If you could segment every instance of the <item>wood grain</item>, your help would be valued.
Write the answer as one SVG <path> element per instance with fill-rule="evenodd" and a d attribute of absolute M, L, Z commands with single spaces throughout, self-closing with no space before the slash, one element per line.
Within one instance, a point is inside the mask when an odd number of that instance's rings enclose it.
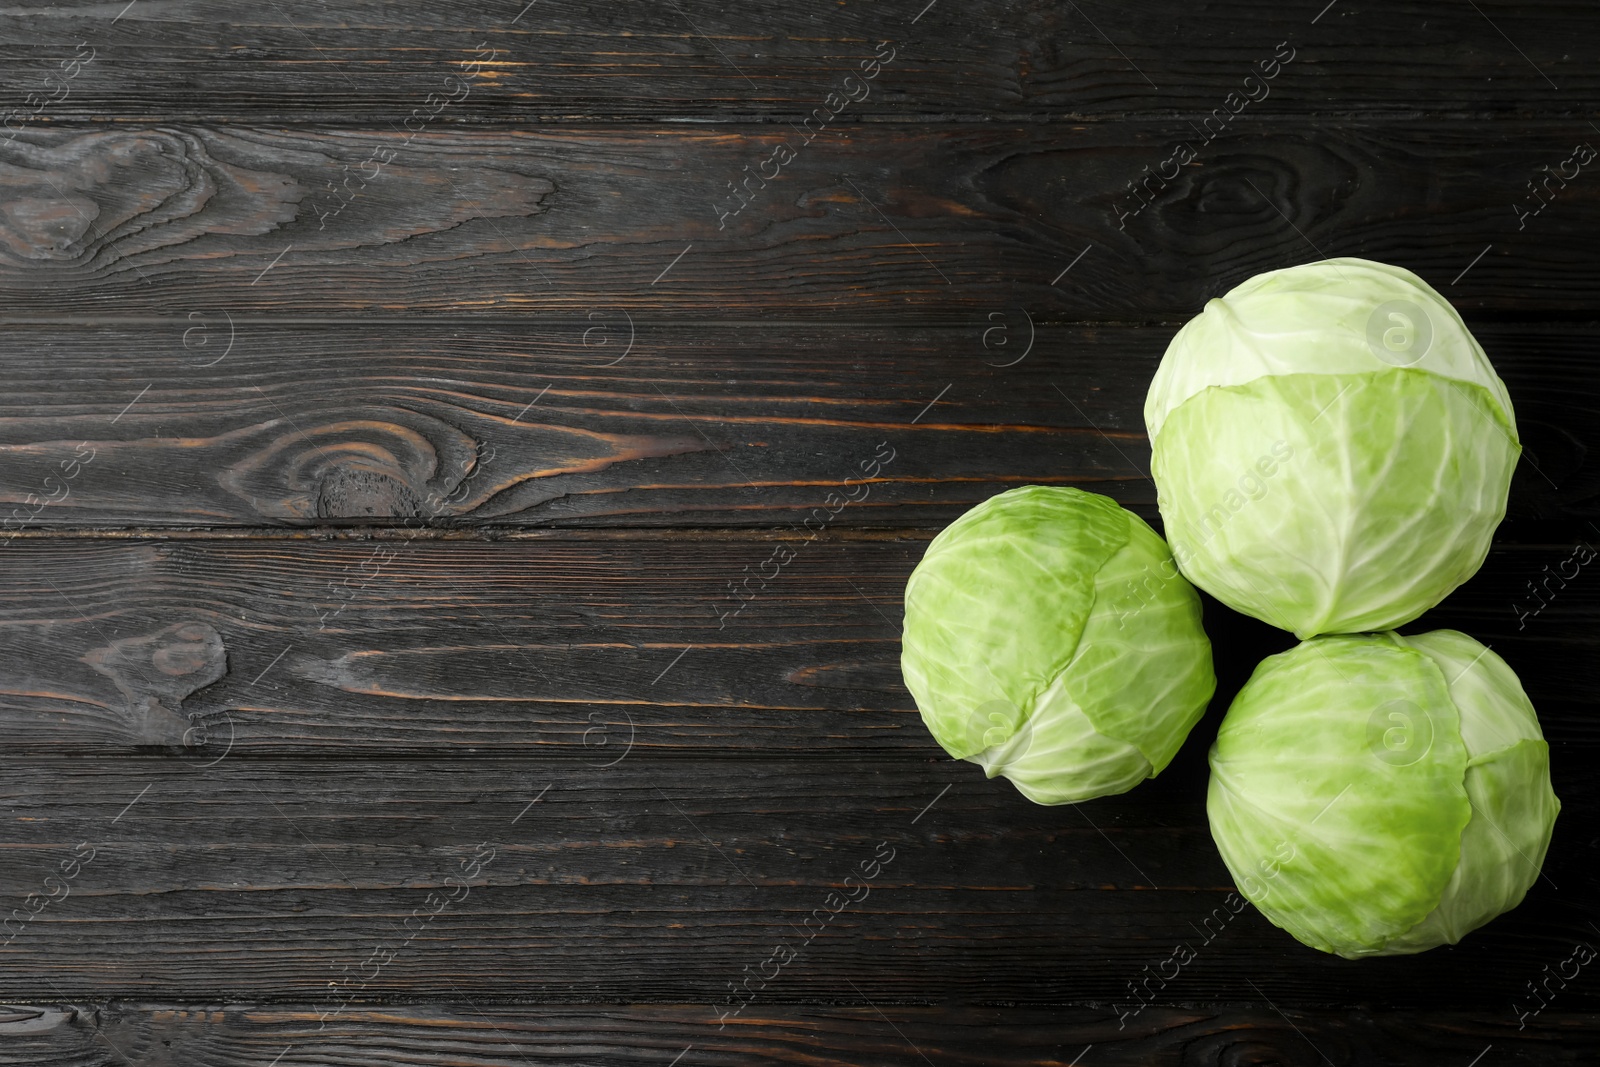
<path fill-rule="evenodd" d="M 1600 182 L 1578 177 L 1550 189 L 1537 216 L 1528 184 L 1564 162 L 1585 133 L 1569 122 L 1245 122 L 1239 119 L 1209 141 L 1189 121 L 1141 121 L 1077 128 L 1011 124 L 830 127 L 809 144 L 791 126 L 547 127 L 517 131 L 429 128 L 419 135 L 386 131 L 187 127 L 26 130 L 0 152 L 0 196 L 14 205 L 0 222 L 0 290 L 6 323 L 128 316 L 362 315 L 391 317 L 508 315 L 591 325 L 596 321 L 793 319 L 961 324 L 1024 308 L 1036 322 L 1183 321 L 1214 296 L 1260 271 L 1330 256 L 1359 255 L 1412 268 L 1467 312 L 1589 318 L 1600 275 L 1587 236 L 1600 221 Z M 759 172 L 783 144 L 793 156 L 769 181 Z M 1199 153 L 1189 166 L 1162 165 L 1186 141 Z"/>
<path fill-rule="evenodd" d="M 13 1000 L 51 982 L 61 998 L 270 999 L 378 1003 L 451 999 L 696 1001 L 722 1010 L 747 972 L 769 976 L 760 999 L 834 1003 L 851 999 L 840 975 L 870 976 L 873 996 L 888 1001 L 1036 1005 L 1125 1002 L 1142 974 L 1186 944 L 1196 958 L 1146 995 L 1200 1001 L 1252 1001 L 1253 982 L 1279 1004 L 1503 1010 L 1593 934 L 1585 922 L 1597 884 L 1582 835 L 1596 808 L 1594 781 L 1558 781 L 1567 805 L 1543 877 L 1522 906 L 1447 951 L 1348 962 L 1299 946 L 1234 897 L 1190 795 L 1186 820 L 1197 832 L 1139 828 L 1118 800 L 1039 809 L 997 784 L 929 763 L 724 760 L 691 768 L 678 761 L 628 759 L 602 770 L 552 760 L 226 760 L 200 773 L 168 757 L 108 761 L 10 760 L 5 797 L 18 896 L 33 873 L 35 901 L 12 916 L 0 995 Z M 1600 1001 L 1591 985 L 1572 980 L 1558 993 L 1563 1010 L 1593 1010 Z M 774 974 L 755 970 L 782 943 L 797 955 Z M 76 876 L 58 873 L 77 855 Z"/>
<path fill-rule="evenodd" d="M 1264 1063 L 1301 1067 L 1332 1062 L 1348 1067 L 1378 1067 L 1399 1062 L 1465 1064 L 1491 1047 L 1495 1064 L 1580 1065 L 1590 1063 L 1590 1036 L 1600 1016 L 1551 1009 L 1519 1031 L 1502 1019 L 1457 1012 L 1295 1010 L 1285 1017 L 1265 1008 L 1150 1008 L 1122 1028 L 1114 1015 L 1090 1009 L 992 1009 L 946 1006 L 928 1008 L 872 1002 L 872 1006 L 765 1006 L 724 1027 L 701 1005 L 608 1005 L 508 1007 L 456 1000 L 457 1007 L 353 1010 L 324 1025 L 317 1007 L 252 1004 L 189 1006 L 127 1002 L 16 1005 L 0 1028 L 9 1054 L 35 1067 L 72 1067 L 130 1061 L 146 1067 L 205 1064 L 209 1067 L 270 1067 L 274 1063 L 336 1063 L 364 1067 L 412 1061 L 446 1061 L 459 1067 L 509 1067 L 516 1063 L 600 1067 L 659 1067 L 678 1055 L 683 1067 L 717 1064 L 810 1065 L 818 1063 L 869 1063 L 877 1067 L 984 1067 L 999 1062 L 1026 1067 L 1061 1067 L 1080 1056 L 1085 1067 L 1179 1067 Z"/>
<path fill-rule="evenodd" d="M 201 538 L 16 540 L 5 550 L 9 579 L 0 589 L 0 722 L 10 751 L 110 756 L 152 750 L 198 765 L 223 754 L 560 754 L 604 764 L 630 740 L 635 752 L 717 757 L 829 753 L 876 760 L 938 756 L 899 677 L 899 623 L 904 583 L 927 544 L 928 532 L 808 536 L 787 532 L 708 535 L 563 533 L 490 542 L 449 539 L 301 540 Z M 1594 745 L 1592 665 L 1600 632 L 1600 584 L 1588 570 L 1544 593 L 1546 607 L 1533 616 L 1526 581 L 1563 568 L 1574 547 L 1570 543 L 1498 549 L 1486 570 L 1407 630 L 1455 626 L 1491 644 L 1518 670 L 1554 742 Z M 1222 680 L 1215 715 L 1261 658 L 1291 646 L 1291 636 L 1209 602 L 1206 619 Z M 780 546 L 794 553 L 771 580 L 761 580 Z"/>
<path fill-rule="evenodd" d="M 898 122 L 909 116 L 1015 116 L 1070 121 L 1174 112 L 1204 117 L 1238 91 L 1265 95 L 1249 107 L 1258 113 L 1350 113 L 1582 116 L 1600 102 L 1600 82 L 1586 59 L 1597 46 L 1591 9 L 1576 0 L 1530 5 L 1490 0 L 1462 11 L 1424 2 L 1334 6 L 1238 0 L 1191 5 L 1149 0 L 1106 6 L 986 0 L 963 3 L 747 3 L 733 7 L 620 0 L 600 7 L 574 0 L 480 2 L 426 14 L 365 0 L 330 7 L 294 0 L 264 5 L 186 1 L 118 8 L 86 5 L 0 15 L 0 34 L 26 61 L 5 65 L 0 92 L 22 104 L 32 92 L 50 104 L 34 122 L 201 115 L 218 122 L 354 118 L 399 123 L 482 45 L 499 52 L 489 73 L 450 113 L 455 119 L 536 122 L 759 116 L 779 121 L 809 114 L 886 39 L 898 53 L 850 115 Z M 1262 89 L 1244 81 L 1280 50 L 1295 57 Z M 69 80 L 49 80 L 82 43 L 93 48 L 93 59 Z"/>
<path fill-rule="evenodd" d="M 323 326 L 299 326 L 199 317 L 126 328 L 29 327 L 9 333 L 4 360 L 13 387 L 0 402 L 0 496 L 20 509 L 10 529 L 125 526 L 227 526 L 425 523 L 440 527 L 796 525 L 846 488 L 856 500 L 829 524 L 887 526 L 946 521 L 983 496 L 1029 481 L 1111 488 L 1154 502 L 1142 465 L 1149 459 L 1137 406 L 1120 402 L 1151 374 L 1171 328 L 1031 328 L 1020 309 L 958 329 L 827 328 L 798 325 L 633 329 L 620 313 L 568 326 Z M 45 479 L 91 448 L 63 496 Z M 876 467 L 863 497 L 851 483 Z M 29 491 L 53 503 L 23 506 Z M 116 374 L 103 373 L 114 350 Z"/>
<path fill-rule="evenodd" d="M 857 499 L 830 519 L 830 528 L 941 527 L 978 501 L 1021 484 L 1057 484 L 1108 493 L 1153 522 L 1157 517 L 1142 415 L 1143 393 L 1176 326 L 1047 326 L 1010 307 L 960 327 L 818 326 L 652 327 L 613 313 L 570 325 L 305 324 L 199 314 L 126 326 L 31 326 L 8 330 L 0 358 L 9 386 L 0 401 L 0 540 L 22 530 L 403 525 L 439 528 L 798 526 L 846 492 Z M 1485 323 L 1472 323 L 1514 398 L 1526 456 L 1513 488 L 1505 533 L 1514 540 L 1575 536 L 1600 515 L 1600 387 L 1594 373 L 1596 324 Z M 863 489 L 845 482 L 877 470 Z"/>
<path fill-rule="evenodd" d="M 375 2 L 114 1 L 0 10 L 0 654 L 0 899 L 0 1063 L 77 1067 L 606 1064 L 1467 1065 L 1592 1063 L 1600 1030 L 1600 990 L 1585 969 L 1536 1014 L 1528 991 L 1599 934 L 1595 687 L 1600 591 L 1586 554 L 1600 534 L 1594 166 L 1554 175 L 1598 137 L 1600 20 L 1579 0 L 1358 3 L 975 0 L 971 3 L 476 3 L 435 12 Z M 1301 947 L 1235 896 L 1205 823 L 1206 745 L 1249 670 L 1292 639 L 1206 601 L 1220 684 L 1212 708 L 1165 772 L 1126 795 L 1042 808 L 935 746 L 898 677 L 900 593 L 932 534 L 977 500 L 1024 482 L 1095 488 L 1156 519 L 1140 405 L 1165 342 L 1207 300 L 1259 271 L 1342 254 L 1411 267 L 1461 309 L 1509 384 L 1526 448 L 1501 536 L 1481 574 L 1408 630 L 1455 626 L 1491 644 L 1520 673 L 1543 721 L 1562 810 L 1543 875 L 1522 905 L 1456 946 L 1411 957 L 1345 962 Z M 1181 944 L 1196 954 L 1174 979 L 1150 982 Z M 767 978 L 778 944 L 799 956 Z"/>

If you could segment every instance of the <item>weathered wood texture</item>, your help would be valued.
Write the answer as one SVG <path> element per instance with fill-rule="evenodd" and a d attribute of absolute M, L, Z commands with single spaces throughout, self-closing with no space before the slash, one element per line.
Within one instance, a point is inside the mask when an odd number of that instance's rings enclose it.
<path fill-rule="evenodd" d="M 1600 587 L 1573 547 L 1600 539 L 1595 331 L 1600 187 L 1573 150 L 1598 138 L 1600 24 L 1590 4 L 1161 2 L 763 3 L 512 1 L 424 12 L 394 5 L 119 0 L 0 11 L 0 511 L 2 910 L 0 1064 L 285 1067 L 297 1064 L 1182 1064 L 1589 1064 L 1600 1044 L 1600 984 L 1564 974 L 1578 943 L 1599 944 L 1595 684 Z M 1044 809 L 935 747 L 898 678 L 900 591 L 932 534 L 971 503 L 1027 481 L 1099 489 L 1155 519 L 1140 405 L 1154 364 L 1179 322 L 1254 272 L 1344 254 L 1413 268 L 1462 309 L 1512 390 L 1527 448 L 1501 541 L 1480 575 L 1410 629 L 1456 626 L 1491 644 L 1519 671 L 1542 717 L 1563 809 L 1545 873 L 1522 906 L 1449 950 L 1355 963 L 1307 950 L 1237 901 L 1204 821 L 1205 748 L 1233 691 L 1287 636 L 1206 602 L 1221 684 L 1213 707 L 1170 768 L 1129 795 Z M 802 521 L 876 459 L 864 497 L 832 513 L 814 540 Z M 1196 953 L 1177 976 L 1133 994 L 1182 944 Z M 856 903 L 839 901 L 881 849 L 895 850 Z M 776 944 L 800 955 L 766 980 Z"/>
<path fill-rule="evenodd" d="M 14 761 L 7 771 L 7 894 L 36 896 L 10 916 L 0 995 L 14 1001 L 53 987 L 57 996 L 399 1002 L 467 997 L 701 1002 L 724 1007 L 747 973 L 767 976 L 763 1000 L 850 1002 L 849 977 L 886 1001 L 1035 1005 L 1126 1002 L 1147 964 L 1168 980 L 1148 988 L 1163 1001 L 1254 1001 L 1262 988 L 1279 1005 L 1475 1009 L 1488 1014 L 1535 1006 L 1524 987 L 1598 939 L 1585 921 L 1598 886 L 1592 844 L 1581 840 L 1597 805 L 1593 777 L 1563 766 L 1556 783 L 1568 805 L 1543 876 L 1522 906 L 1448 950 L 1352 962 L 1301 947 L 1242 902 L 1230 908 L 1231 882 L 1205 831 L 1196 787 L 1163 810 L 1153 789 L 1136 797 L 1045 809 L 963 767 L 929 761 L 723 760 L 712 765 L 629 758 L 601 770 L 566 760 L 226 760 L 199 771 L 170 758 Z M 1595 985 L 1574 979 L 1550 990 L 1566 1010 L 1600 1007 Z M 1182 944 L 1195 956 L 1175 974 L 1159 966 Z M 781 943 L 798 958 L 759 968 Z"/>
<path fill-rule="evenodd" d="M 1019 309 L 1009 319 L 977 320 L 968 329 L 769 327 L 631 329 L 623 316 L 560 326 L 298 326 L 176 319 L 137 329 L 22 327 L 6 337 L 11 386 L 0 402 L 0 496 L 19 507 L 11 529 L 48 527 L 392 524 L 401 519 L 440 526 L 629 525 L 795 525 L 847 489 L 857 500 L 829 524 L 893 526 L 940 523 L 1001 488 L 1033 481 L 1110 488 L 1154 501 L 1141 465 L 1148 460 L 1139 409 L 1122 402 L 1151 372 L 1172 329 L 1031 328 Z M 61 495 L 59 465 L 94 450 Z M 23 506 L 29 491 L 52 503 Z M 854 483 L 876 467 L 863 495 Z"/>
<path fill-rule="evenodd" d="M 8 579 L 0 588 L 0 724 L 11 752 L 112 755 L 158 750 L 195 766 L 223 755 L 564 755 L 597 765 L 623 750 L 705 758 L 849 754 L 868 760 L 939 755 L 899 678 L 900 593 L 930 534 L 826 534 L 624 535 L 572 532 L 493 542 L 399 538 L 367 541 L 18 539 L 3 550 Z M 1497 549 L 1483 572 L 1408 629 L 1459 628 L 1494 646 L 1520 673 L 1554 743 L 1594 746 L 1593 669 L 1600 647 L 1600 584 L 1588 569 L 1563 584 L 1570 543 Z M 1222 680 L 1215 715 L 1259 659 L 1290 646 L 1293 637 L 1208 602 L 1207 618 Z M 789 564 L 763 567 L 779 547 L 795 553 Z"/>
<path fill-rule="evenodd" d="M 1018 484 L 1062 484 L 1109 493 L 1150 520 L 1157 519 L 1142 413 L 1143 392 L 1176 326 L 1100 327 L 1031 325 L 1021 308 L 1009 308 L 959 329 L 862 326 L 632 327 L 621 314 L 568 325 L 298 325 L 200 315 L 125 326 L 15 328 L 3 341 L 8 386 L 0 401 L 0 538 L 27 529 L 368 525 L 506 530 L 536 526 L 800 526 L 817 507 L 832 511 L 843 492 L 858 498 L 828 521 L 832 527 L 940 527 L 980 500 Z M 1600 518 L 1599 324 L 1490 323 L 1476 330 L 1513 395 L 1527 458 L 1514 484 L 1505 535 L 1514 539 L 1591 532 L 1583 521 Z"/>
<path fill-rule="evenodd" d="M 1259 271 L 1332 256 L 1359 255 L 1413 268 L 1467 312 L 1591 318 L 1600 274 L 1590 238 L 1600 220 L 1600 181 L 1549 177 L 1589 132 L 1572 122 L 1254 122 L 1244 115 L 1209 142 L 1184 119 L 1070 127 L 1004 124 L 830 127 L 809 145 L 790 127 L 739 125 L 422 132 L 193 127 L 24 130 L 0 152 L 0 194 L 10 203 L 0 234 L 0 322 L 140 315 L 424 315 L 557 317 L 569 323 L 763 318 L 958 322 L 1025 310 L 1037 321 L 1184 321 L 1209 299 Z M 783 143 L 794 156 L 769 182 L 756 174 Z M 1199 153 L 1189 166 L 1162 166 L 1185 141 Z"/>
<path fill-rule="evenodd" d="M 432 93 L 459 91 L 442 80 L 484 48 L 497 53 L 469 94 L 446 112 L 451 119 L 533 122 L 748 116 L 778 121 L 806 116 L 835 93 L 855 93 L 847 114 L 899 122 L 911 115 L 1016 115 L 1067 121 L 1175 111 L 1203 116 L 1228 105 L 1229 93 L 1251 93 L 1253 113 L 1349 112 L 1586 115 L 1600 103 L 1592 9 L 1580 0 L 1532 5 L 1505 0 L 1459 5 L 1420 2 L 1283 4 L 1260 0 L 1174 4 L 1165 0 L 1080 5 L 1049 0 L 863 3 L 656 3 L 645 0 L 498 0 L 423 10 L 359 0 L 332 6 L 299 0 L 265 4 L 185 2 L 59 5 L 0 13 L 0 35 L 24 60 L 5 64 L 0 93 L 23 102 L 31 92 L 48 105 L 34 121 L 202 114 L 222 121 L 358 117 L 400 123 Z M 887 40 L 895 53 L 867 92 L 841 82 Z"/>
<path fill-rule="evenodd" d="M 1037 1003 L 1111 1002 L 1180 941 L 1205 954 L 1163 1001 L 1250 1000 L 1254 981 L 1282 1005 L 1499 1006 L 1585 941 L 1595 880 L 1592 682 L 1595 589 L 1545 586 L 1546 608 L 1516 583 L 1571 555 L 1568 544 L 1497 550 L 1484 576 L 1417 625 L 1459 625 L 1493 643 L 1522 674 L 1543 718 L 1564 809 L 1544 875 L 1525 905 L 1454 950 L 1356 965 L 1301 950 L 1252 911 L 1226 916 L 1228 881 L 1204 823 L 1205 747 L 1229 695 L 1256 661 L 1290 639 L 1213 607 L 1208 624 L 1221 652 L 1219 702 L 1169 770 L 1132 793 L 1078 808 L 1042 808 L 938 753 L 896 680 L 898 593 L 927 536 L 832 536 L 802 551 L 771 589 L 719 630 L 705 589 L 745 555 L 764 559 L 775 535 L 561 534 L 487 543 L 431 540 L 327 543 L 237 540 L 15 542 L 5 628 L 8 864 L 0 892 L 35 895 L 81 840 L 97 851 L 66 898 L 26 924 L 7 948 L 5 994 L 25 997 L 44 980 L 67 996 L 311 997 L 382 945 L 412 944 L 359 992 L 368 1001 L 469 997 L 711 999 L 810 913 L 883 840 L 897 850 L 891 874 L 828 931 L 849 944 L 770 991 L 777 1000 L 836 1000 L 839 974 L 871 975 L 873 993 L 899 999 Z M 498 850 L 474 889 L 415 945 L 393 927 L 429 898 L 481 840 Z M 372 571 L 375 547 L 399 553 Z"/>
<path fill-rule="evenodd" d="M 1217 1065 L 1388 1067 L 1397 1064 L 1469 1064 L 1476 1055 L 1486 1064 L 1586 1067 L 1593 1062 L 1589 1034 L 1600 1022 L 1600 1016 L 1550 1009 L 1518 1029 L 1506 1019 L 1452 1012 L 1435 1013 L 1294 1011 L 1282 1016 L 1265 1007 L 1203 1010 L 1149 1009 L 1123 1026 L 1105 1011 L 909 1007 L 868 1001 L 871 1006 L 749 1009 L 733 1023 L 719 1028 L 716 1013 L 701 1005 L 559 1006 L 540 1009 L 469 1004 L 457 1000 L 455 1009 L 352 1010 L 324 1024 L 320 1006 L 213 1005 L 199 1006 L 118 1002 L 16 1006 L 1 1025 L 0 1062 L 40 1067 L 84 1067 L 132 1062 L 145 1067 L 246 1067 L 332 1063 L 360 1067 L 419 1062 L 447 1062 L 457 1067 L 511 1067 L 523 1063 L 567 1067 L 660 1067 L 681 1054 L 684 1065 L 852 1063 L 886 1067 L 987 1067 L 998 1062 L 1027 1067 L 1063 1067 L 1078 1058 L 1083 1067 L 1191 1067 Z M 839 1000 L 859 1003 L 873 996 L 870 990 Z"/>

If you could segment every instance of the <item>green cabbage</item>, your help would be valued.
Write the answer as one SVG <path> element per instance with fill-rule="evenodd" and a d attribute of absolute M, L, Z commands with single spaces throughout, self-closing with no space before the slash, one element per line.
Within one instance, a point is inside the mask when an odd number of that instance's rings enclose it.
<path fill-rule="evenodd" d="M 1230 707 L 1211 751 L 1207 808 L 1212 834 L 1241 892 L 1273 922 L 1309 946 L 1349 958 L 1417 952 L 1450 943 L 1518 904 L 1539 873 L 1560 805 L 1550 786 L 1548 750 L 1532 707 L 1514 673 L 1499 656 L 1463 633 L 1443 630 L 1408 638 L 1389 633 L 1314 638 L 1261 663 Z"/>
<path fill-rule="evenodd" d="M 1228 605 L 1305 638 L 1316 634 L 1390 629 L 1417 618 L 1478 570 L 1501 518 L 1520 449 L 1511 403 L 1502 382 L 1454 309 L 1421 279 L 1400 268 L 1358 259 L 1336 259 L 1260 274 L 1215 300 L 1175 335 L 1152 382 L 1145 406 L 1159 506 L 1173 553 L 1187 578 Z"/>
<path fill-rule="evenodd" d="M 930 731 L 949 755 L 981 764 L 989 776 L 1006 775 L 1027 798 L 1042 804 L 1068 803 L 1125 791 L 1166 767 L 1208 703 L 1216 683 L 1197 594 L 1179 573 L 1163 541 L 1142 520 L 1104 496 L 1069 488 L 1029 486 L 999 494 L 970 510 L 935 537 L 906 585 L 902 674 Z"/>

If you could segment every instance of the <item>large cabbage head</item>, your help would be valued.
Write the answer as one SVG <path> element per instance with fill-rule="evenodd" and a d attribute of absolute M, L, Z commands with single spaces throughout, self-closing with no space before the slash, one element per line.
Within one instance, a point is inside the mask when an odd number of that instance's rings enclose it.
<path fill-rule="evenodd" d="M 1540 872 L 1559 806 L 1550 784 L 1548 750 L 1532 707 L 1515 675 L 1499 656 L 1463 633 L 1442 629 L 1414 637 L 1390 633 L 1317 637 L 1262 662 L 1233 702 L 1211 751 L 1207 810 L 1212 834 L 1241 892 L 1270 920 L 1307 945 L 1348 958 L 1413 953 L 1459 939 L 1519 903 Z"/>
<path fill-rule="evenodd" d="M 1208 703 L 1216 682 L 1197 594 L 1178 571 L 1165 544 L 1145 522 L 1105 496 L 1068 488 L 1029 486 L 999 494 L 970 510 L 936 536 L 906 585 L 902 674 L 931 733 L 951 756 L 979 763 L 990 777 L 1006 775 L 1027 798 L 1042 804 L 1068 803 L 1125 791 L 1166 767 Z"/>
<path fill-rule="evenodd" d="M 1344 257 L 1260 274 L 1213 301 L 1175 335 L 1151 384 L 1145 407 L 1159 506 L 1172 549 L 1186 577 L 1228 605 L 1300 636 L 1389 629 L 1414 619 L 1477 571 L 1505 510 L 1509 484 L 1520 450 L 1511 401 L 1484 353 L 1453 308 L 1423 280 L 1402 268 Z"/>

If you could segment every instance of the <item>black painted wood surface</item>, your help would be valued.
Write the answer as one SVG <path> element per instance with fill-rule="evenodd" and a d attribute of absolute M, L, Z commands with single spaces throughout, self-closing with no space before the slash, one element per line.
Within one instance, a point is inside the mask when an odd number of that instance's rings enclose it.
<path fill-rule="evenodd" d="M 1600 134 L 1599 17 L 1583 3 L 1047 3 L 477 3 L 440 10 L 390 5 L 134 1 L 0 11 L 0 693 L 0 904 L 0 1063 L 49 1065 L 704 1064 L 1588 1064 L 1600 1057 L 1600 981 L 1574 954 L 1600 942 L 1595 662 L 1600 662 L 1600 586 L 1591 570 L 1550 578 L 1599 534 L 1596 176 L 1530 187 Z M 1155 522 L 1141 401 L 1167 340 L 1206 300 L 1259 271 L 1342 254 L 1413 268 L 1459 307 L 1511 389 L 1527 450 L 1485 569 L 1412 628 L 1458 627 L 1492 645 L 1519 672 L 1542 717 L 1563 809 L 1544 875 L 1521 907 L 1450 949 L 1353 963 L 1306 950 L 1237 898 L 1204 822 L 1205 746 L 1250 668 L 1293 639 L 1206 601 L 1221 686 L 1211 709 L 1164 775 L 1123 796 L 1046 809 L 937 749 L 898 678 L 900 592 L 930 537 L 972 504 L 1018 484 L 1061 484 L 1105 492 Z M 814 535 L 803 520 L 874 455 L 869 491 Z M 730 590 L 780 546 L 796 556 L 746 604 Z M 1174 979 L 1153 980 L 1180 945 L 1196 956 Z M 870 892 L 834 912 L 837 900 L 870 868 Z M 1154 178 L 1185 143 L 1195 163 Z"/>

